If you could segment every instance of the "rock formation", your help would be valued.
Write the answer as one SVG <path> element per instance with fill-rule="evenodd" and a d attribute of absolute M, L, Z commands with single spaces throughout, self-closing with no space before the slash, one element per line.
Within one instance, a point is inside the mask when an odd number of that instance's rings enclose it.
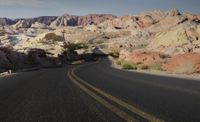
<path fill-rule="evenodd" d="M 66 14 L 63 15 L 59 17 L 53 22 L 51 23 L 51 27 L 64 26 L 83 26 L 88 25 L 95 24 L 95 25 L 107 20 L 109 20 L 115 18 L 115 16 L 111 15 L 101 14 L 97 15 L 99 14 L 92 14 L 84 16 L 78 16 Z"/>
<path fill-rule="evenodd" d="M 5 25 L 3 26 L 7 25 L 10 25 L 15 24 L 15 21 L 8 18 L 0 18 L 0 25 Z"/>

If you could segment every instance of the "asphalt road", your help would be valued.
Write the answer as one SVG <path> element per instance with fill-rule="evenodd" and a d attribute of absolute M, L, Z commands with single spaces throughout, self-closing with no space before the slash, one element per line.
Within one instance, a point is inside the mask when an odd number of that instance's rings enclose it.
<path fill-rule="evenodd" d="M 92 85 L 122 100 L 123 100 L 145 112 L 149 113 L 165 121 L 170 122 L 200 122 L 200 81 L 188 80 L 181 79 L 177 78 L 171 78 L 167 77 L 150 75 L 119 70 L 110 67 L 110 62 L 106 60 L 103 60 L 98 63 L 96 63 L 78 68 L 75 72 L 80 78 Z"/>
<path fill-rule="evenodd" d="M 16 75 L 0 78 L 0 122 L 72 122 L 76 121 L 93 122 L 100 121 L 98 122 L 108 121 L 121 122 L 126 121 L 126 117 L 132 117 L 139 121 L 146 121 L 154 117 L 158 118 L 167 122 L 200 122 L 200 82 L 198 81 L 188 80 L 143 74 L 118 70 L 110 67 L 110 62 L 107 60 L 102 60 L 96 63 L 85 64 L 78 66 L 68 66 L 60 68 L 46 69 L 39 70 L 28 72 L 17 73 Z M 72 77 L 69 72 L 73 70 L 76 77 Z M 99 89 L 106 93 L 104 94 L 99 91 L 94 89 Z"/>
<path fill-rule="evenodd" d="M 78 121 L 85 122 L 90 122 L 117 121 L 124 121 L 113 113 L 108 110 L 101 105 L 79 89 L 79 88 L 72 83 L 67 76 L 67 71 L 72 66 L 67 66 L 62 68 L 46 69 L 36 71 L 20 73 L 16 75 L 11 76 L 2 78 L 0 78 L 0 122 L 80 122 Z"/>

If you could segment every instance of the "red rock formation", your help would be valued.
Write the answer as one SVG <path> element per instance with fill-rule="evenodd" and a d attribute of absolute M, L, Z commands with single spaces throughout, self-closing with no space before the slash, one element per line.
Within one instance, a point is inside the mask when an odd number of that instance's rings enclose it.
<path fill-rule="evenodd" d="M 114 15 L 104 14 L 92 14 L 84 16 L 78 16 L 66 14 L 63 15 L 59 17 L 53 22 L 52 21 L 51 26 L 74 26 L 89 25 L 94 24 L 96 25 L 103 22 L 107 20 L 110 20 L 116 17 Z"/>
<path fill-rule="evenodd" d="M 171 58 L 167 60 L 165 64 L 163 64 L 162 69 L 169 72 L 174 73 L 192 73 L 199 72 L 200 74 L 200 53 L 188 53 L 184 54 L 181 54 L 174 56 Z"/>
<path fill-rule="evenodd" d="M 77 23 L 78 27 L 80 25 L 88 25 L 95 24 L 96 25 L 103 22 L 107 20 L 113 20 L 111 19 L 115 18 L 115 16 L 107 14 L 99 14 L 101 15 L 95 14 L 89 14 L 89 15 L 77 17 Z"/>
<path fill-rule="evenodd" d="M 143 28 L 149 27 L 150 26 L 156 23 L 156 19 L 155 21 L 154 18 L 152 16 L 148 15 L 145 16 L 140 18 L 139 23 L 139 25 Z"/>
<path fill-rule="evenodd" d="M 158 63 L 162 62 L 163 60 L 163 59 L 159 53 L 153 52 L 148 52 L 140 50 L 141 51 L 135 51 L 129 52 L 124 50 L 120 52 L 120 60 L 128 61 L 128 62 L 136 64 L 137 63 L 141 63 L 147 65 Z"/>

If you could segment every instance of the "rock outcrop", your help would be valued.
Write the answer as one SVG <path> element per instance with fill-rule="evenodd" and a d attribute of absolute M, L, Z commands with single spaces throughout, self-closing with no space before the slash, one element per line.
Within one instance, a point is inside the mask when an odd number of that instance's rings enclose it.
<path fill-rule="evenodd" d="M 0 18 L 0 25 L 6 26 L 4 25 L 10 25 L 15 24 L 15 21 L 8 18 Z"/>
<path fill-rule="evenodd" d="M 173 57 L 168 59 L 166 62 L 166 63 L 163 64 L 162 69 L 168 72 L 173 73 L 184 73 L 188 74 L 195 73 L 200 73 L 200 53 L 184 53 L 186 54 L 181 54 L 174 56 Z"/>
<path fill-rule="evenodd" d="M 1 47 L 0 50 L 0 67 L 6 69 L 12 69 L 21 68 L 26 66 L 27 62 L 25 54 L 16 52 L 9 48 L 3 47 Z"/>
<path fill-rule="evenodd" d="M 43 29 L 48 28 L 47 25 L 46 25 L 42 23 L 36 22 L 32 24 L 31 27 L 32 28 L 36 28 Z"/>
<path fill-rule="evenodd" d="M 166 53 L 170 55 L 181 54 L 191 52 L 199 52 L 200 41 L 199 40 L 199 25 L 193 22 L 187 22 L 180 24 L 168 30 L 163 31 L 156 34 L 155 35 L 152 39 L 152 40 L 148 46 L 149 50 L 159 52 Z"/>
<path fill-rule="evenodd" d="M 159 63 L 164 61 L 161 54 L 159 53 L 153 52 L 149 52 L 142 50 L 136 50 L 129 52 L 131 51 L 128 51 L 122 50 L 120 53 L 119 59 L 124 62 L 130 62 L 128 63 L 139 64 L 137 63 L 148 65 Z"/>
<path fill-rule="evenodd" d="M 111 15 L 101 14 L 97 15 L 99 14 L 92 14 L 84 16 L 78 16 L 66 14 L 63 15 L 59 17 L 53 22 L 51 23 L 51 27 L 64 26 L 83 26 L 88 25 L 95 24 L 95 25 L 107 20 L 109 20 L 115 18 L 115 16 Z"/>

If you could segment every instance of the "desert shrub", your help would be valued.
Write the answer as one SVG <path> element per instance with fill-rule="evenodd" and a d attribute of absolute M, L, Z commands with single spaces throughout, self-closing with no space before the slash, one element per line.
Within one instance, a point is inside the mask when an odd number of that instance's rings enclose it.
<path fill-rule="evenodd" d="M 117 51 L 111 51 L 113 52 L 109 52 L 109 55 L 113 57 L 114 58 L 118 58 L 119 56 L 119 52 Z"/>
<path fill-rule="evenodd" d="M 82 43 L 75 43 L 77 44 L 73 43 L 65 43 L 63 47 L 68 49 L 71 50 L 85 49 L 88 49 L 90 47 L 86 44 Z"/>
<path fill-rule="evenodd" d="M 59 41 L 63 41 L 64 40 L 62 36 L 59 36 L 54 33 L 49 33 L 45 35 L 44 39 L 48 40 Z"/>
<path fill-rule="evenodd" d="M 174 71 L 174 73 L 183 74 L 183 73 L 190 74 L 195 72 L 195 64 L 189 61 L 182 63 L 177 66 Z"/>
<path fill-rule="evenodd" d="M 95 44 L 101 44 L 105 42 L 103 40 L 99 40 L 95 42 L 97 43 Z"/>
<path fill-rule="evenodd" d="M 150 69 L 155 70 L 162 70 L 162 64 L 158 63 L 154 63 L 156 64 L 151 64 L 149 67 Z"/>
<path fill-rule="evenodd" d="M 119 60 L 117 60 L 116 63 L 117 65 L 121 65 L 123 63 Z"/>
<path fill-rule="evenodd" d="M 136 70 L 137 69 L 137 65 L 135 64 L 128 63 L 124 63 L 122 66 L 123 69 L 132 69 Z"/>
<path fill-rule="evenodd" d="M 75 49 L 75 50 L 82 49 L 88 49 L 88 45 L 84 43 L 76 43 L 78 44 L 73 44 L 73 45 Z"/>
<path fill-rule="evenodd" d="M 142 62 L 138 62 L 136 63 L 137 65 L 144 64 Z"/>
<path fill-rule="evenodd" d="M 159 54 L 160 58 L 165 59 L 171 57 L 169 55 L 163 54 Z"/>
<path fill-rule="evenodd" d="M 147 65 L 140 65 L 139 68 L 143 70 L 145 70 L 149 69 L 149 66 Z"/>

